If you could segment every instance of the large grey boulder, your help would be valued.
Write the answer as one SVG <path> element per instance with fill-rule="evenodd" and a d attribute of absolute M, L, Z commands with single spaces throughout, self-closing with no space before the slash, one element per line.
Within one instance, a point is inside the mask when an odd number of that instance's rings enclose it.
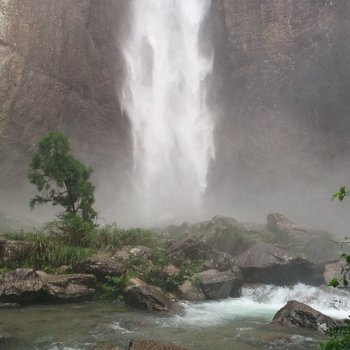
<path fill-rule="evenodd" d="M 43 272 L 30 269 L 15 269 L 0 276 L 0 301 L 23 304 L 25 303 L 44 302 L 71 302 L 91 299 L 95 295 L 97 287 L 97 281 L 95 276 L 82 274 L 58 275 L 49 275 Z"/>
<path fill-rule="evenodd" d="M 210 258 L 204 262 L 204 268 L 209 270 L 211 269 L 215 269 L 222 272 L 230 270 L 235 265 L 235 261 L 232 255 L 215 249 L 212 253 Z"/>
<path fill-rule="evenodd" d="M 204 293 L 200 287 L 194 283 L 188 280 L 186 280 L 179 288 L 179 298 L 183 300 L 196 301 L 202 301 L 206 300 L 206 297 Z"/>
<path fill-rule="evenodd" d="M 295 300 L 291 300 L 282 308 L 276 313 L 272 321 L 272 324 L 313 329 L 314 330 L 325 330 L 331 327 L 343 325 L 343 321 L 335 320 L 330 317 L 325 315 L 309 306 L 303 303 L 299 302 Z"/>
<path fill-rule="evenodd" d="M 151 340 L 131 340 L 129 346 L 128 350 L 188 350 L 190 349 L 170 344 L 162 343 L 157 341 Z"/>
<path fill-rule="evenodd" d="M 147 284 L 141 280 L 137 278 L 132 278 L 125 292 L 125 302 L 130 305 L 138 308 L 150 311 L 159 311 L 171 313 L 177 313 L 181 311 L 181 308 L 166 295 L 157 288 L 153 286 Z"/>
<path fill-rule="evenodd" d="M 286 248 L 280 245 L 261 242 L 255 242 L 252 246 L 235 258 L 235 263 L 241 269 L 245 282 L 250 283 L 261 283 L 281 285 L 292 285 L 296 283 L 301 282 L 313 285 L 320 285 L 323 281 L 324 266 L 314 264 L 304 259 L 298 257 L 293 254 Z"/>
<path fill-rule="evenodd" d="M 198 235 L 191 234 L 184 237 L 175 242 L 173 242 L 167 250 L 167 254 L 172 257 L 180 257 L 191 260 L 206 259 L 211 250 L 211 248 L 203 235 L 197 234 Z"/>
<path fill-rule="evenodd" d="M 207 299 L 213 300 L 226 298 L 230 296 L 238 296 L 240 292 L 240 289 L 243 284 L 242 276 L 238 268 L 234 271 L 227 271 L 221 272 L 215 269 L 214 269 L 195 274 L 192 278 L 195 280 L 197 279 L 202 290 Z"/>
<path fill-rule="evenodd" d="M 95 275 L 99 282 L 103 282 L 106 280 L 106 276 L 119 276 L 126 272 L 125 265 L 121 262 L 108 256 L 93 256 L 87 260 L 79 263 L 75 264 L 72 269 L 74 272 L 86 274 L 90 274 Z"/>

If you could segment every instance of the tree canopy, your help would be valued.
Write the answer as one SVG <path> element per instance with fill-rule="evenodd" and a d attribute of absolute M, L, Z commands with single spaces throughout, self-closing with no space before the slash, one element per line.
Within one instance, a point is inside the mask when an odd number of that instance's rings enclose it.
<path fill-rule="evenodd" d="M 30 200 L 30 206 L 32 210 L 38 204 L 50 203 L 54 206 L 61 205 L 64 209 L 66 215 L 79 216 L 83 221 L 91 223 L 96 218 L 97 214 L 92 206 L 94 202 L 94 187 L 89 180 L 92 173 L 92 168 L 87 167 L 72 155 L 68 139 L 66 135 L 58 131 L 53 131 L 44 135 L 39 141 L 36 153 L 33 156 L 30 164 L 28 176 L 30 181 L 37 189 L 40 193 Z"/>

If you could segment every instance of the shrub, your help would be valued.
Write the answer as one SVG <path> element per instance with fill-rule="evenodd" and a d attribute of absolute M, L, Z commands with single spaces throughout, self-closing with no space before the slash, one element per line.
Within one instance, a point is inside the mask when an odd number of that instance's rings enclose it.
<path fill-rule="evenodd" d="M 106 282 L 101 284 L 100 286 L 102 293 L 101 292 L 101 297 L 102 299 L 111 300 L 122 301 L 123 299 L 123 295 L 125 290 L 128 286 L 130 278 L 127 274 L 115 277 L 109 276 L 106 277 Z"/>
<path fill-rule="evenodd" d="M 10 235 L 11 238 L 20 238 L 21 240 L 28 241 L 28 244 L 21 247 L 17 255 L 17 260 L 5 266 L 9 268 L 27 267 L 27 266 L 43 270 L 52 271 L 56 268 L 62 265 L 72 265 L 87 258 L 88 257 L 93 254 L 93 250 L 86 248 L 67 245 L 42 232 L 37 232 L 32 234 L 29 233 L 18 236 L 14 235 Z"/>
<path fill-rule="evenodd" d="M 332 338 L 328 341 L 320 344 L 320 350 L 346 350 L 350 349 L 350 320 L 346 320 L 344 326 L 333 327 L 326 331 L 325 330 L 325 334 Z"/>

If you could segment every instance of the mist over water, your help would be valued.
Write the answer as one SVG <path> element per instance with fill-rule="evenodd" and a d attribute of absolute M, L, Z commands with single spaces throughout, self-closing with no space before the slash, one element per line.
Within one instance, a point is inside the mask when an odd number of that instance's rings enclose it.
<path fill-rule="evenodd" d="M 122 50 L 126 61 L 127 71 L 121 97 L 122 106 L 126 111 L 131 123 L 133 143 L 133 171 L 131 180 L 135 196 L 133 206 L 140 221 L 144 224 L 156 224 L 170 222 L 177 219 L 193 219 L 200 216 L 203 196 L 206 190 L 209 164 L 214 155 L 213 131 L 214 121 L 206 103 L 206 88 L 205 80 L 212 71 L 213 57 L 204 57 L 199 50 L 199 36 L 202 24 L 210 6 L 210 0 L 165 1 L 161 0 L 134 0 L 131 5 L 130 32 L 123 44 Z"/>

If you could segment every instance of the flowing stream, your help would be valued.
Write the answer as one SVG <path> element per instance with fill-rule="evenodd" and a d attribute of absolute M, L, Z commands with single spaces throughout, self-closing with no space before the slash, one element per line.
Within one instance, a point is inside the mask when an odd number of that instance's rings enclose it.
<path fill-rule="evenodd" d="M 192 218 L 200 214 L 202 201 L 207 185 L 207 178 L 209 163 L 214 156 L 213 135 L 213 120 L 206 103 L 205 80 L 211 72 L 213 59 L 201 54 L 199 44 L 200 31 L 210 6 L 210 0 L 133 0 L 130 5 L 131 9 L 130 28 L 129 35 L 121 45 L 127 67 L 127 72 L 121 96 L 122 105 L 130 119 L 132 129 L 134 164 L 132 182 L 136 196 L 134 206 L 138 211 L 138 216 L 143 224 L 151 225 Z"/>
<path fill-rule="evenodd" d="M 97 345 L 109 343 L 125 348 L 131 338 L 156 339 L 166 342 L 171 342 L 196 350 L 255 350 L 262 349 L 291 350 L 318 349 L 318 343 L 323 337 L 322 332 L 295 328 L 277 327 L 270 324 L 274 314 L 289 300 L 294 299 L 302 301 L 335 318 L 346 318 L 350 312 L 350 293 L 328 287 L 318 288 L 299 284 L 292 287 L 261 286 L 254 288 L 244 288 L 242 297 L 215 301 L 195 303 L 184 303 L 186 313 L 182 316 L 172 316 L 136 311 L 119 304 L 97 303 L 84 303 L 80 304 L 31 306 L 13 310 L 0 309 L 0 325 L 13 334 L 13 340 L 0 345 L 1 350 L 93 350 Z"/>

